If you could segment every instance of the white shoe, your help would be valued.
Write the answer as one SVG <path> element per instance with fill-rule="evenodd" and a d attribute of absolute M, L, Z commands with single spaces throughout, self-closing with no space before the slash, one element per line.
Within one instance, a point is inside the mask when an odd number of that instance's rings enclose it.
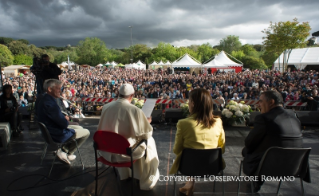
<path fill-rule="evenodd" d="M 57 155 L 59 159 L 68 164 L 71 164 L 67 157 L 67 154 L 60 149 L 57 151 Z"/>
<path fill-rule="evenodd" d="M 69 161 L 74 161 L 76 159 L 76 155 L 75 155 L 71 154 L 73 155 L 68 155 L 67 157 Z"/>

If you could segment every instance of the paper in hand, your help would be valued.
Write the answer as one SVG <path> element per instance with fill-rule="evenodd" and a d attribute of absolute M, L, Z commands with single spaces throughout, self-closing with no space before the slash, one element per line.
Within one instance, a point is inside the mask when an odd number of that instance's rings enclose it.
<path fill-rule="evenodd" d="M 156 103 L 157 99 L 147 99 L 142 108 L 142 110 L 147 118 L 151 117 L 152 112 Z"/>

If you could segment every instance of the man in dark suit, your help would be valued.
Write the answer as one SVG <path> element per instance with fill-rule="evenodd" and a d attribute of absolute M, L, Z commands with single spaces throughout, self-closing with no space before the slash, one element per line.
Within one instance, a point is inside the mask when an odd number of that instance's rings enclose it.
<path fill-rule="evenodd" d="M 69 117 L 63 115 L 60 108 L 57 103 L 56 98 L 60 97 L 62 82 L 58 80 L 54 79 L 50 79 L 45 81 L 43 89 L 46 92 L 41 99 L 38 104 L 37 111 L 38 121 L 45 124 L 52 138 L 55 142 L 61 143 L 69 142 L 56 152 L 59 159 L 70 165 L 70 161 L 74 160 L 76 157 L 74 153 L 76 149 L 76 143 L 71 139 L 75 138 L 79 148 L 86 140 L 90 134 L 88 130 L 76 125 L 69 126 Z"/>
<path fill-rule="evenodd" d="M 282 97 L 280 93 L 276 91 L 264 91 L 260 96 L 259 100 L 259 104 L 261 111 L 260 115 L 256 116 L 254 124 L 254 128 L 249 133 L 245 140 L 245 146 L 242 153 L 244 157 L 243 166 L 243 170 L 246 175 L 253 176 L 258 167 L 260 161 L 263 155 L 268 148 L 275 146 L 281 147 L 298 148 L 302 147 L 302 140 L 301 125 L 299 120 L 292 114 L 286 111 L 283 107 L 283 101 Z M 255 192 L 258 192 L 263 182 L 259 182 L 255 183 Z"/>

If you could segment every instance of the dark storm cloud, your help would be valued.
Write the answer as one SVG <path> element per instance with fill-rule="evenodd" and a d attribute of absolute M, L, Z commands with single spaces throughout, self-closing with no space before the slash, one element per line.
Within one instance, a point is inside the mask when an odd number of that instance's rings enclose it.
<path fill-rule="evenodd" d="M 319 1 L 313 0 L 302 1 L 298 0 L 281 1 L 267 0 L 222 0 L 201 0 L 197 1 L 187 0 L 82 0 L 0 0 L 0 36 L 27 39 L 38 46 L 49 45 L 63 46 L 69 44 L 76 45 L 78 41 L 87 37 L 98 37 L 105 41 L 108 47 L 119 48 L 128 47 L 130 43 L 130 30 L 128 26 L 133 26 L 133 43 L 143 43 L 153 46 L 162 41 L 177 45 L 196 44 L 209 42 L 214 45 L 221 39 L 229 35 L 237 35 L 244 43 L 262 43 L 262 35 L 261 30 L 269 26 L 269 20 L 273 22 L 291 20 L 296 17 L 301 21 L 309 21 L 313 31 L 319 30 L 318 13 Z"/>

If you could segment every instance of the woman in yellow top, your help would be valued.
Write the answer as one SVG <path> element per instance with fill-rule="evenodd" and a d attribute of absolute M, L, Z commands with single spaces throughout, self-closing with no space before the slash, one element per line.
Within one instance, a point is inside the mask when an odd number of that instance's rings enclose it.
<path fill-rule="evenodd" d="M 212 99 L 208 91 L 204 89 L 195 89 L 190 92 L 189 101 L 189 106 L 190 116 L 185 119 L 179 120 L 177 124 L 177 129 L 173 151 L 176 155 L 176 158 L 170 171 L 170 174 L 175 174 L 178 170 L 182 152 L 184 148 L 201 149 L 210 149 L 219 147 L 222 148 L 222 154 L 225 150 L 225 135 L 221 119 L 213 116 L 213 104 Z M 185 184 L 186 185 L 178 190 L 181 192 L 183 192 L 187 195 L 192 195 L 194 188 L 194 181 L 190 181 Z M 225 163 L 224 166 L 225 169 Z"/>
<path fill-rule="evenodd" d="M 192 86 L 192 82 L 191 84 L 190 80 L 188 80 L 186 86 L 187 91 L 190 91 Z"/>

